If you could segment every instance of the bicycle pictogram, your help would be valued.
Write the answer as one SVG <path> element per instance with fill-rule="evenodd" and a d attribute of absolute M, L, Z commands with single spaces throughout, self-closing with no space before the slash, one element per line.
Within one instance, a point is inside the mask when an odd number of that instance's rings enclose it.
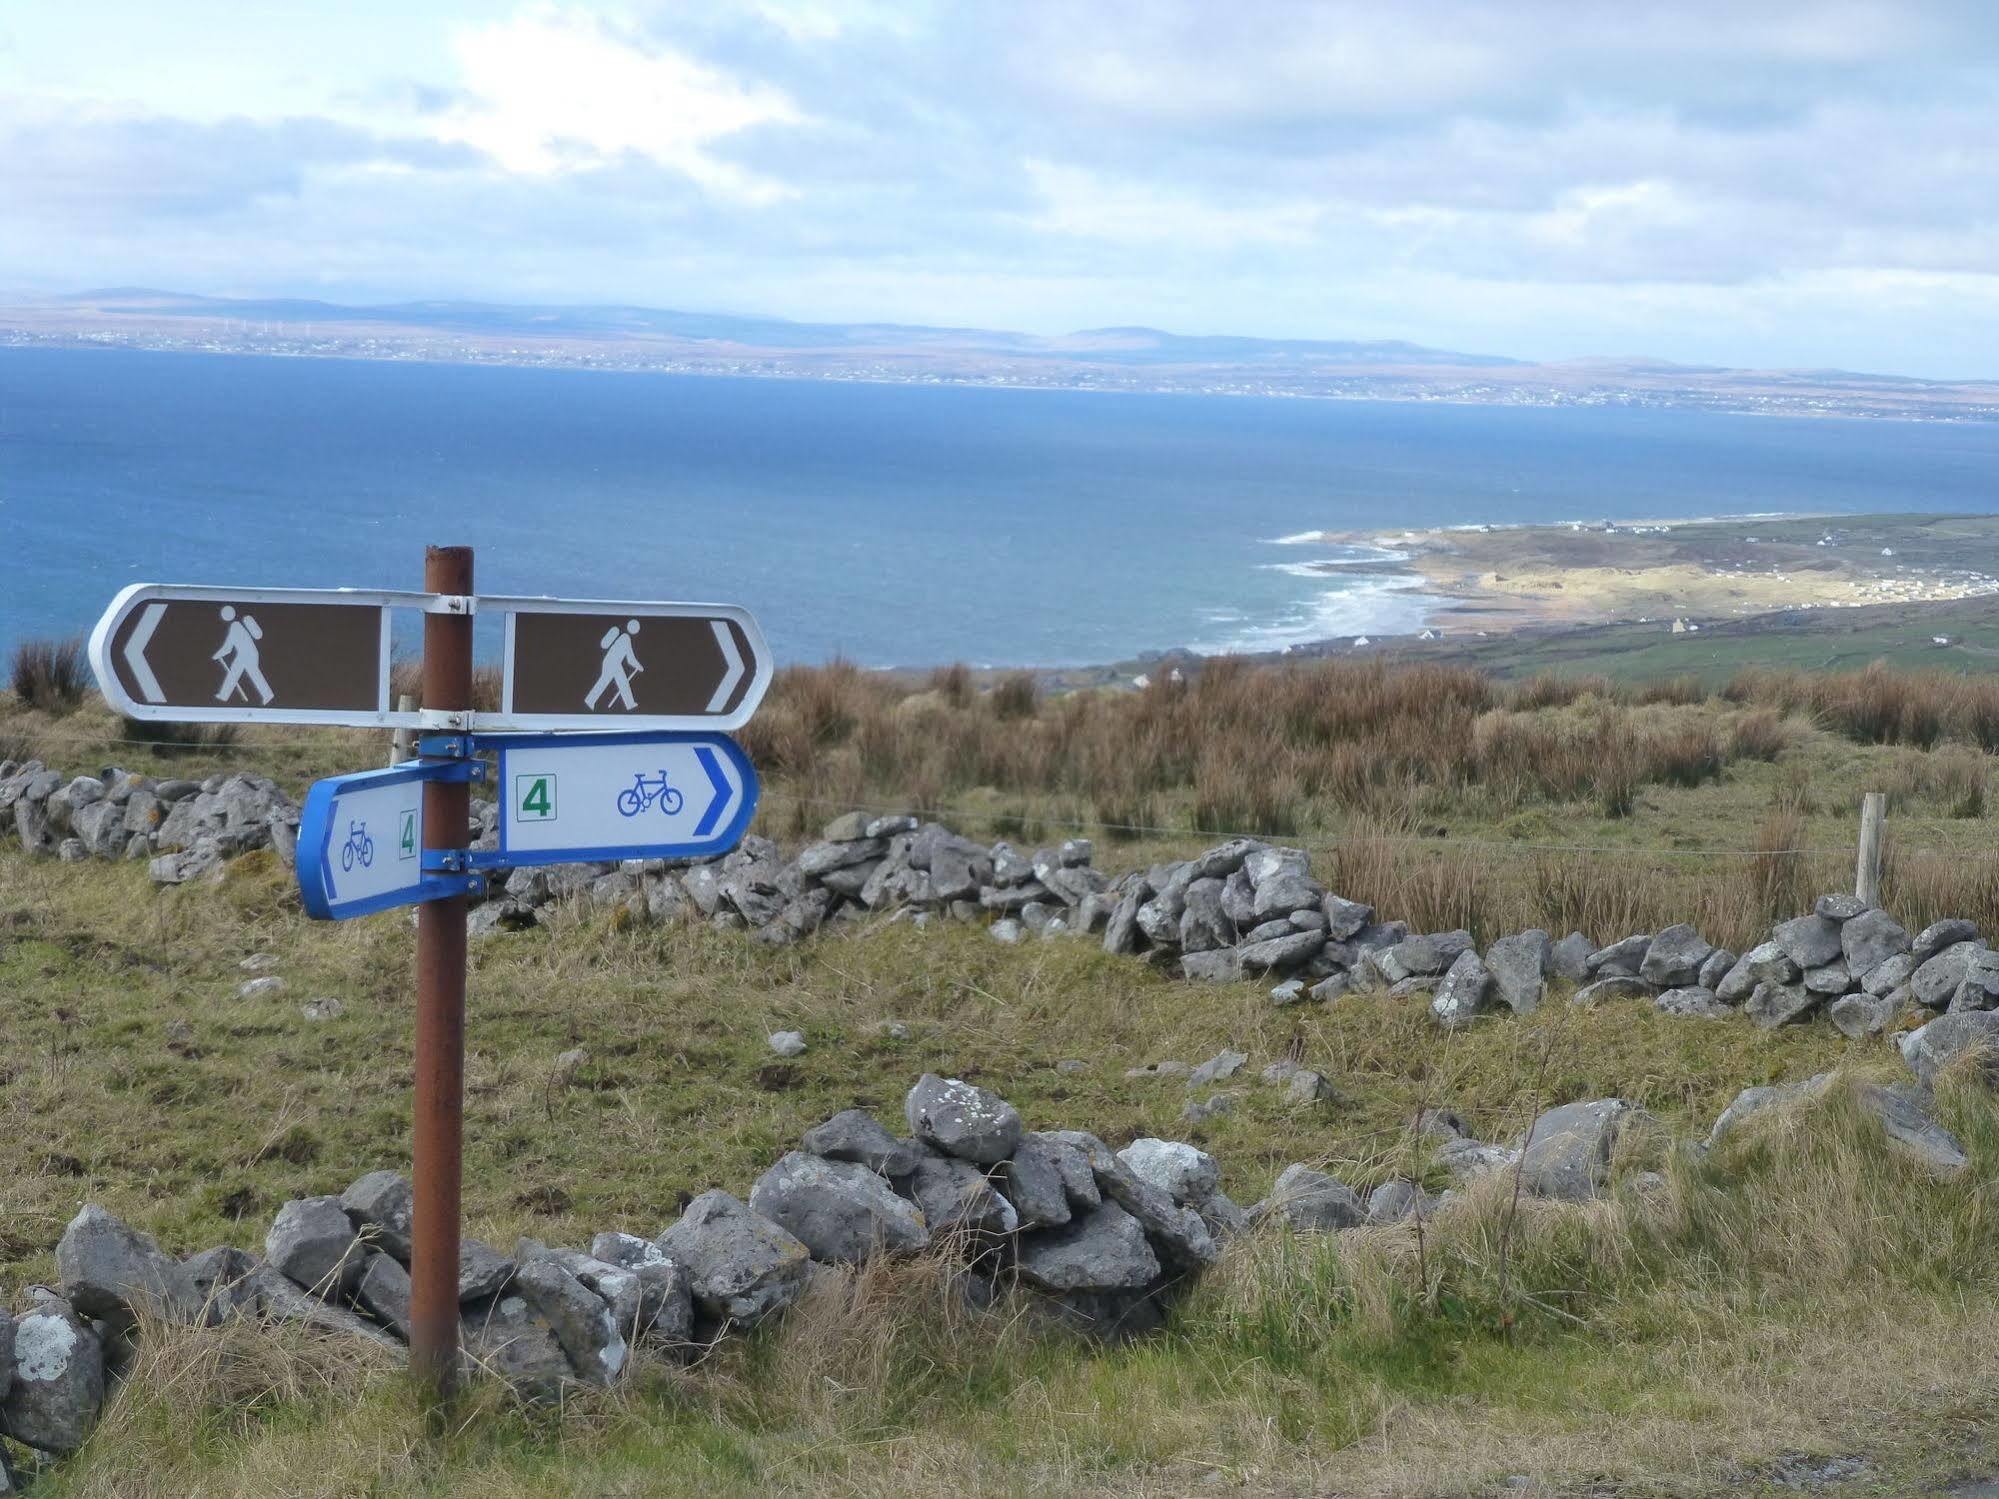
<path fill-rule="evenodd" d="M 627 818 L 636 817 L 650 806 L 657 805 L 663 813 L 670 816 L 681 812 L 684 800 L 681 790 L 670 786 L 666 770 L 660 769 L 655 778 L 649 778 L 642 772 L 635 773 L 634 784 L 619 793 L 616 802 L 619 812 Z"/>
<path fill-rule="evenodd" d="M 351 872 L 357 859 L 363 868 L 371 868 L 374 854 L 374 842 L 367 832 L 365 822 L 350 819 L 348 838 L 341 848 L 340 860 L 343 872 Z"/>

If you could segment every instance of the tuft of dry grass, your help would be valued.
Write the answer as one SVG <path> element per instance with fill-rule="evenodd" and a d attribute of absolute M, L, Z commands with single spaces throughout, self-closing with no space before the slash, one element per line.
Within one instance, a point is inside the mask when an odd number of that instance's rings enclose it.
<path fill-rule="evenodd" d="M 10 664 L 9 685 L 18 703 L 54 716 L 66 714 L 81 704 L 94 682 L 85 654 L 85 643 L 80 636 L 61 640 L 41 638 L 25 640 L 15 647 Z"/>

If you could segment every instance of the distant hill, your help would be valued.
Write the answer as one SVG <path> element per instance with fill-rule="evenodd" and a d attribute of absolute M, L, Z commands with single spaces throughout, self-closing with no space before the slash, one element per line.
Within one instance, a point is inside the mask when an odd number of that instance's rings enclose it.
<path fill-rule="evenodd" d="M 1520 365 L 1524 361 L 1427 348 L 1402 341 L 1359 342 L 1181 335 L 1145 327 L 1100 328 L 1050 338 L 1003 330 L 880 323 L 810 323 L 757 315 L 692 312 L 621 305 L 518 305 L 439 300 L 373 305 L 346 305 L 306 299 L 227 299 L 123 286 L 85 291 L 63 299 L 70 304 L 110 311 L 230 318 L 291 324 L 375 323 L 529 335 L 653 334 L 770 349 L 911 347 L 950 348 L 986 353 L 1070 355 L 1116 363 L 1249 363 L 1306 359 L 1375 364 L 1483 367 Z"/>
<path fill-rule="evenodd" d="M 884 323 L 801 322 L 753 314 L 649 308 L 619 304 L 513 305 L 459 299 L 356 305 L 297 298 L 219 298 L 127 285 L 0 307 L 0 344 L 117 346 L 168 351 L 572 367 L 599 370 L 1088 390 L 1577 407 L 1668 408 L 1810 416 L 1866 416 L 1921 420 L 1999 420 L 1999 382 L 1933 381 L 1830 370 L 1750 370 L 1674 363 L 1641 355 L 1537 361 L 1432 348 L 1398 340 L 1275 339 L 1221 334 L 1189 335 L 1143 326 L 1107 326 L 1048 336 L 1005 330 Z"/>

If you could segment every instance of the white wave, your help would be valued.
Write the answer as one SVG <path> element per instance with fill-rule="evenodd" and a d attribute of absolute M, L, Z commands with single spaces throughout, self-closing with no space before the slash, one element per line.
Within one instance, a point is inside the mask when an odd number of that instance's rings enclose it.
<path fill-rule="evenodd" d="M 1422 629 L 1440 600 L 1409 588 L 1407 580 L 1391 578 L 1343 578 L 1344 587 L 1326 590 L 1293 603 L 1277 616 L 1227 635 L 1191 643 L 1189 648 L 1204 655 L 1279 651 L 1288 647 L 1361 634 L 1378 635 L 1412 634 Z"/>
<path fill-rule="evenodd" d="M 1325 535 L 1324 531 L 1306 531 L 1272 539 L 1266 539 L 1264 544 L 1275 545 L 1301 545 L 1323 542 Z"/>

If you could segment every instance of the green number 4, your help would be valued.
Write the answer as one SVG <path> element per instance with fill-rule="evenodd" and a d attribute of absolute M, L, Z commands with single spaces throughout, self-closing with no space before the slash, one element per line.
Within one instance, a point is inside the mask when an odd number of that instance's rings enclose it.
<path fill-rule="evenodd" d="M 417 823 L 416 814 L 411 811 L 405 811 L 400 815 L 398 858 L 407 859 L 416 857 L 416 829 Z"/>
<path fill-rule="evenodd" d="M 555 777 L 546 775 L 517 776 L 517 806 L 519 816 L 524 820 L 552 820 L 555 816 Z"/>

